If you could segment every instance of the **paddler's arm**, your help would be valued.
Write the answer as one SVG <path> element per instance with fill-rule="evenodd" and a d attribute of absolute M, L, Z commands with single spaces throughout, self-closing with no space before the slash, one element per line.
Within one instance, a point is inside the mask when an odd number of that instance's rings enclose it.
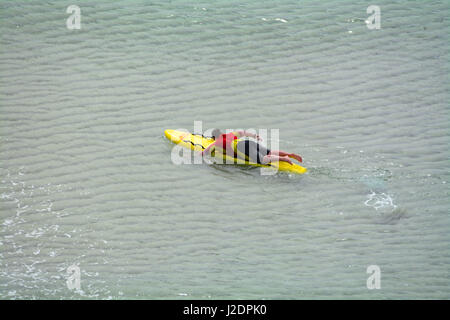
<path fill-rule="evenodd" d="M 260 141 L 263 139 L 256 134 L 249 132 L 248 132 L 244 130 L 239 130 L 241 131 L 237 131 L 233 132 L 233 134 L 240 138 L 241 137 L 245 136 L 246 137 L 251 137 L 256 139 Z"/>
<path fill-rule="evenodd" d="M 206 149 L 204 149 L 201 153 L 203 157 L 204 155 L 209 153 L 211 149 L 211 148 L 215 146 L 216 142 L 211 143 Z"/>

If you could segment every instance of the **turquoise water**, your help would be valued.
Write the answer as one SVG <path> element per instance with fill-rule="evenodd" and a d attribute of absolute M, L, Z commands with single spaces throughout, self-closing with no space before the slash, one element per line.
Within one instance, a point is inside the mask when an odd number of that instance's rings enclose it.
<path fill-rule="evenodd" d="M 449 1 L 316 1 L 197 1 L 190 3 L 186 1 L 80 1 L 81 30 L 66 29 L 68 1 L 0 1 L 0 297 L 4 299 L 360 299 L 387 299 L 450 298 L 449 137 Z M 284 174 L 262 177 L 258 171 L 230 166 L 174 165 L 171 160 L 172 144 L 162 135 L 165 128 L 193 130 L 194 121 L 202 121 L 204 129 L 215 127 L 226 129 L 248 128 L 280 130 L 279 148 L 301 154 L 309 171 L 303 177 Z M 374 4 L 381 8 L 381 29 L 369 30 L 365 24 L 367 6 Z M 366 268 L 376 264 L 381 270 L 381 289 L 368 290 Z M 70 290 L 66 283 L 68 266 L 78 265 L 81 275 L 79 291 Z"/>

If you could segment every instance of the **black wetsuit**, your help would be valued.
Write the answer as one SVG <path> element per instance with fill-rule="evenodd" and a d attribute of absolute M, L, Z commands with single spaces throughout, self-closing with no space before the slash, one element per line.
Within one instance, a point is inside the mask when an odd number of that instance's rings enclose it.
<path fill-rule="evenodd" d="M 256 142 L 251 140 L 239 140 L 236 144 L 236 149 L 238 155 L 241 154 L 241 156 L 245 155 L 245 160 L 258 163 L 258 164 L 262 164 L 262 161 L 264 157 L 270 153 L 270 150 L 268 149 Z"/>

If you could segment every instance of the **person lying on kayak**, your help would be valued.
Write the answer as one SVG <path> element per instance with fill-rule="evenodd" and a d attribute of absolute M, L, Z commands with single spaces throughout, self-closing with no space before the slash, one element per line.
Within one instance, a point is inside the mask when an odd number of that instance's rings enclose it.
<path fill-rule="evenodd" d="M 270 150 L 255 141 L 249 140 L 237 140 L 242 137 L 252 137 L 258 140 L 262 140 L 258 135 L 242 130 L 224 134 L 218 129 L 214 129 L 211 135 L 216 141 L 212 143 L 202 152 L 202 156 L 206 154 L 211 153 L 213 148 L 221 150 L 224 153 L 232 157 L 239 157 L 245 160 L 261 164 L 267 164 L 274 161 L 282 161 L 290 163 L 292 166 L 292 161 L 288 158 L 293 158 L 302 163 L 302 159 L 299 155 L 278 150 Z"/>

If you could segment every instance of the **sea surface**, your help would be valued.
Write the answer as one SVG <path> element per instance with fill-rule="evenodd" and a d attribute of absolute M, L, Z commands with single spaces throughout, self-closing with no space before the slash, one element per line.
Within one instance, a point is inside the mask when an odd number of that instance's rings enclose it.
<path fill-rule="evenodd" d="M 224 1 L 0 1 L 0 299 L 450 299 L 450 125 L 449 1 Z M 173 144 L 164 137 L 164 129 L 194 129 L 194 121 L 201 121 L 203 128 L 279 130 L 279 149 L 301 154 L 308 172 L 302 176 L 286 174 L 261 175 L 259 169 L 217 164 L 174 165 L 171 157 Z M 68 29 L 66 8 L 73 3 L 81 9 L 80 29 Z M 380 7 L 380 28 L 375 30 L 366 10 L 370 4 Z M 80 271 L 79 286 L 67 269 Z M 379 289 L 373 287 L 372 277 L 380 274 Z M 380 273 L 371 274 L 369 266 L 378 266 Z"/>

